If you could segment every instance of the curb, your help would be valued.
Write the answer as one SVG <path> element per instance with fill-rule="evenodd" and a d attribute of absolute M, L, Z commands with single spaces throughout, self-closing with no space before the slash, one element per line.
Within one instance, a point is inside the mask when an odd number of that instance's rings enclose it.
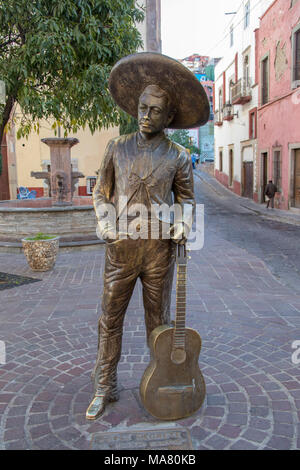
<path fill-rule="evenodd" d="M 96 240 L 79 241 L 69 242 L 60 242 L 59 247 L 59 251 L 83 251 L 96 249 L 100 245 L 106 244 L 103 240 L 98 239 Z M 0 253 L 23 253 L 22 243 L 14 242 L 3 242 L 3 240 L 0 244 Z"/>
<path fill-rule="evenodd" d="M 257 203 L 257 207 L 250 207 L 250 205 L 247 205 L 247 198 L 244 198 L 232 192 L 216 180 L 215 178 L 213 182 L 217 184 L 215 185 L 220 185 L 220 189 L 224 190 L 224 192 L 228 192 L 228 196 L 234 197 L 241 207 L 255 213 L 259 216 L 263 217 L 266 219 L 276 221 L 293 225 L 300 226 L 300 217 L 296 218 L 292 216 L 286 218 L 284 214 L 275 213 L 277 214 L 272 214 L 264 212 Z M 211 177 L 205 178 L 198 169 L 194 173 L 201 181 L 208 185 L 218 196 L 222 197 L 226 196 L 226 194 L 219 192 L 215 186 L 209 182 L 209 178 L 213 178 Z M 251 206 L 255 203 L 251 199 Z M 272 209 L 268 209 L 271 211 Z"/>

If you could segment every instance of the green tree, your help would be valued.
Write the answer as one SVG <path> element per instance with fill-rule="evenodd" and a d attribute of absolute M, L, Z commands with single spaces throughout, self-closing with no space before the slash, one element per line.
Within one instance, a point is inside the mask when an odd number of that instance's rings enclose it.
<path fill-rule="evenodd" d="M 205 68 L 205 73 L 207 77 L 208 80 L 214 81 L 214 66 L 212 65 L 210 65 Z"/>
<path fill-rule="evenodd" d="M 169 136 L 170 140 L 177 143 L 181 145 L 190 151 L 191 154 L 195 153 L 199 155 L 200 151 L 198 147 L 197 147 L 193 144 L 190 136 L 188 130 L 181 129 L 175 131 L 171 134 Z"/>
<path fill-rule="evenodd" d="M 119 129 L 120 135 L 124 135 L 129 134 L 135 132 L 139 129 L 138 124 L 138 120 L 122 111 L 121 110 L 120 123 L 120 127 Z"/>
<path fill-rule="evenodd" d="M 135 25 L 144 19 L 144 11 L 132 0 L 0 0 L 0 79 L 6 83 L 6 103 L 0 106 L 0 143 L 15 104 L 20 104 L 22 115 L 19 124 L 18 137 L 27 136 L 33 129 L 38 131 L 38 122 L 42 119 L 54 119 L 53 129 L 59 126 L 67 133 L 88 125 L 91 131 L 120 124 L 120 113 L 108 92 L 108 79 L 111 68 L 120 58 L 136 51 L 142 44 L 141 36 Z"/>

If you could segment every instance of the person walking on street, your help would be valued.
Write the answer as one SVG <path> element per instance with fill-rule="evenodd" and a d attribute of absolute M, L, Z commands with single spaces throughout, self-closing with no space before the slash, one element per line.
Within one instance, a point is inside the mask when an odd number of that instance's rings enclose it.
<path fill-rule="evenodd" d="M 271 202 L 271 206 L 274 210 L 274 203 L 275 193 L 277 192 L 277 188 L 275 184 L 271 181 L 273 180 L 269 180 L 269 182 L 266 187 L 265 191 L 265 195 L 267 198 L 267 204 L 266 208 L 268 209 Z"/>
<path fill-rule="evenodd" d="M 192 166 L 194 170 L 196 167 L 196 158 L 194 154 L 192 156 Z"/>

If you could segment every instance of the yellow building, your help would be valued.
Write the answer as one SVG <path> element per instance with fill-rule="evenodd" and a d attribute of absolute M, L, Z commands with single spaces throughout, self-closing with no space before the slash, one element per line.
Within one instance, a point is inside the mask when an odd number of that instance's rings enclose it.
<path fill-rule="evenodd" d="M 14 127 L 7 135 L 7 159 L 8 167 L 10 199 L 16 199 L 17 195 L 17 187 L 24 186 L 30 189 L 36 189 L 38 197 L 44 196 L 48 196 L 48 188 L 46 182 L 42 179 L 37 179 L 31 176 L 31 172 L 48 171 L 50 163 L 50 150 L 48 146 L 40 141 L 44 138 L 55 137 L 54 131 L 51 127 L 52 122 L 40 122 L 40 129 L 39 134 L 32 132 L 28 138 L 23 138 L 18 141 L 15 137 L 16 133 Z M 82 196 L 91 194 L 91 191 L 96 178 L 96 172 L 98 169 L 107 144 L 109 140 L 119 135 L 119 130 L 116 126 L 107 130 L 96 131 L 93 135 L 88 129 L 81 130 L 75 134 L 68 134 L 68 137 L 75 137 L 79 140 L 79 144 L 75 145 L 71 151 L 72 169 L 83 173 L 84 177 L 79 179 L 75 193 Z M 139 5 L 146 7 L 146 14 L 144 23 L 137 25 L 141 33 L 144 44 L 143 50 L 161 52 L 160 29 L 160 0 L 139 0 Z M 18 109 L 16 109 L 15 116 L 18 117 Z"/>
<path fill-rule="evenodd" d="M 37 191 L 37 196 L 48 196 L 48 187 L 44 180 L 31 177 L 31 172 L 49 171 L 50 162 L 50 148 L 40 140 L 44 138 L 55 137 L 54 131 L 51 128 L 51 124 L 46 122 L 41 122 L 39 134 L 35 133 L 31 133 L 28 139 L 24 138 L 15 141 L 17 165 L 17 176 L 18 186 L 23 186 Z M 85 177 L 78 180 L 75 195 L 86 195 L 91 194 L 92 185 L 96 177 L 96 172 L 98 169 L 107 144 L 110 139 L 119 135 L 119 129 L 115 127 L 107 130 L 96 131 L 93 135 L 88 129 L 81 130 L 75 134 L 69 134 L 68 137 L 76 137 L 80 142 L 71 149 L 71 161 L 73 171 L 80 171 Z"/>

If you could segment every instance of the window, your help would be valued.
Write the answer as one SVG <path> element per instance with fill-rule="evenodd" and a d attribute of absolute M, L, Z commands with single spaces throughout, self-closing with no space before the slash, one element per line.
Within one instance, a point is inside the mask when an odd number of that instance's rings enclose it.
<path fill-rule="evenodd" d="M 299 29 L 295 35 L 295 66 L 294 64 L 295 72 L 295 80 L 300 80 L 300 31 Z"/>
<path fill-rule="evenodd" d="M 293 61 L 293 66 L 292 64 L 293 69 L 292 71 L 293 87 L 299 87 L 300 85 L 300 25 L 298 25 L 294 31 L 292 39 Z"/>
<path fill-rule="evenodd" d="M 221 149 L 219 152 L 219 171 L 222 172 L 223 172 L 223 152 Z"/>
<path fill-rule="evenodd" d="M 281 154 L 280 150 L 274 150 L 273 157 L 273 181 L 276 186 L 278 191 L 280 191 L 281 187 Z"/>
<path fill-rule="evenodd" d="M 230 27 L 230 47 L 232 47 L 234 43 L 234 28 L 232 24 Z"/>
<path fill-rule="evenodd" d="M 249 112 L 249 139 L 256 139 L 257 137 L 257 107 Z"/>
<path fill-rule="evenodd" d="M 261 63 L 261 78 L 262 76 L 261 83 L 262 87 L 261 92 L 261 104 L 263 105 L 269 102 L 269 58 L 268 56 L 262 60 Z"/>
<path fill-rule="evenodd" d="M 232 103 L 232 91 L 234 84 L 234 79 L 231 78 L 229 82 L 229 102 Z"/>
<path fill-rule="evenodd" d="M 87 194 L 91 195 L 93 191 L 94 187 L 96 183 L 96 177 L 87 177 L 86 181 L 87 189 Z"/>
<path fill-rule="evenodd" d="M 250 22 L 250 0 L 248 0 L 248 1 L 245 6 L 244 15 L 244 29 L 245 29 L 249 26 Z"/>
<path fill-rule="evenodd" d="M 291 3 L 290 8 L 294 8 L 292 7 L 299 1 L 297 0 L 291 0 Z"/>
<path fill-rule="evenodd" d="M 223 108 L 223 90 L 221 87 L 219 90 L 219 120 L 221 121 L 223 116 L 222 112 Z"/>
<path fill-rule="evenodd" d="M 244 59 L 243 68 L 243 73 L 245 84 L 246 87 L 250 86 L 250 70 L 249 59 L 249 55 L 245 55 Z"/>

